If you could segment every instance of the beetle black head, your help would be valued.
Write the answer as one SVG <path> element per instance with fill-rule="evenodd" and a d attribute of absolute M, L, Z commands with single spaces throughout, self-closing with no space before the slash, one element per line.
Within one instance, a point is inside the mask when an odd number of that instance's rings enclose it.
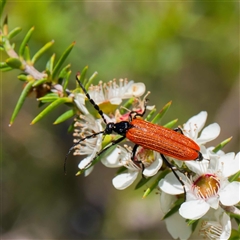
<path fill-rule="evenodd" d="M 111 122 L 107 124 L 104 132 L 106 134 L 110 134 L 114 131 L 115 125 L 115 123 Z"/>

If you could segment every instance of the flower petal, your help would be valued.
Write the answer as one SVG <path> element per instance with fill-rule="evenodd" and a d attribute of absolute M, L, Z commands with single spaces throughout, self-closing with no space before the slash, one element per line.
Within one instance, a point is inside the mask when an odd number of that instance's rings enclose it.
<path fill-rule="evenodd" d="M 192 232 L 191 226 L 187 224 L 186 219 L 182 218 L 180 214 L 177 211 L 176 213 L 165 219 L 166 226 L 168 231 L 174 239 L 178 239 L 178 238 L 182 240 L 184 239 L 188 239 L 190 236 Z"/>
<path fill-rule="evenodd" d="M 114 168 L 122 166 L 121 161 L 119 161 L 121 157 L 121 154 L 124 154 L 123 150 L 124 151 L 122 147 L 118 146 L 111 152 L 111 153 L 101 159 L 102 165 L 103 163 L 106 167 L 113 168 Z"/>
<path fill-rule="evenodd" d="M 91 166 L 91 167 L 85 170 L 84 173 L 85 178 L 86 177 L 93 171 L 94 167 L 95 166 Z"/>
<path fill-rule="evenodd" d="M 134 83 L 130 85 L 127 89 L 127 90 L 124 95 L 123 98 L 129 98 L 134 96 L 135 97 L 139 97 L 143 95 L 146 89 L 145 84 L 140 82 L 141 83 Z M 128 82 L 131 83 L 131 82 L 132 81 Z"/>
<path fill-rule="evenodd" d="M 168 194 L 163 191 L 160 194 L 160 208 L 163 214 L 165 214 L 170 210 L 172 205 L 177 199 L 177 197 L 173 195 Z"/>
<path fill-rule="evenodd" d="M 231 206 L 237 204 L 240 200 L 240 182 L 238 182 L 234 181 L 226 185 L 226 187 L 222 189 L 221 190 L 219 193 L 221 203 L 226 206 Z"/>
<path fill-rule="evenodd" d="M 113 105 L 120 105 L 122 101 L 123 100 L 119 97 L 115 97 L 110 99 L 110 103 Z"/>
<path fill-rule="evenodd" d="M 76 93 L 74 96 L 74 101 L 80 111 L 85 115 L 89 114 L 89 113 L 86 107 L 85 106 L 85 97 L 86 97 L 85 95 L 80 93 Z"/>
<path fill-rule="evenodd" d="M 122 190 L 126 188 L 132 184 L 135 180 L 137 178 L 138 172 L 139 171 L 128 171 L 128 173 L 123 173 L 118 175 L 114 178 L 113 178 L 112 182 L 115 188 L 119 190 Z"/>
<path fill-rule="evenodd" d="M 200 136 L 196 141 L 198 144 L 204 144 L 218 137 L 220 133 L 220 126 L 216 123 L 212 123 L 214 124 L 211 124 L 204 128 Z"/>
<path fill-rule="evenodd" d="M 203 200 L 194 200 L 192 201 L 184 202 L 181 206 L 179 210 L 180 215 L 185 218 L 187 219 L 191 219 L 193 220 L 198 219 L 205 215 L 209 209 L 210 208 L 209 204 L 208 204 Z"/>
<path fill-rule="evenodd" d="M 201 160 L 203 161 L 185 161 L 185 163 L 189 169 L 195 173 L 198 173 L 196 174 L 200 175 L 206 172 L 209 165 L 209 161 L 205 160 Z"/>
<path fill-rule="evenodd" d="M 221 224 L 223 228 L 222 233 L 220 237 L 220 239 L 229 239 L 229 238 L 231 234 L 231 229 L 232 229 L 231 225 L 231 221 L 229 216 L 224 212 L 223 213 L 221 220 Z"/>
<path fill-rule="evenodd" d="M 199 132 L 200 132 L 204 125 L 206 121 L 207 117 L 207 113 L 206 111 L 202 111 L 197 115 L 194 116 L 187 121 L 184 125 L 184 132 L 185 132 L 187 136 L 191 137 L 192 139 L 196 139 Z"/>
<path fill-rule="evenodd" d="M 85 158 L 81 161 L 80 162 L 78 165 L 78 168 L 81 169 L 85 169 L 87 166 L 88 168 L 88 166 L 91 162 L 92 161 L 92 157 L 90 156 L 89 156 Z"/>
<path fill-rule="evenodd" d="M 227 177 L 228 177 L 240 171 L 240 153 L 237 154 L 235 158 L 235 153 L 228 153 L 220 157 L 219 162 L 219 164 L 223 166 L 223 170 L 222 171 L 224 176 Z"/>
<path fill-rule="evenodd" d="M 162 164 L 162 159 L 160 155 L 161 154 L 157 154 L 159 155 L 152 164 L 145 168 L 143 172 L 143 176 L 144 175 L 148 177 L 154 176 L 158 171 L 161 168 Z"/>
<path fill-rule="evenodd" d="M 213 196 L 207 199 L 206 200 L 206 201 L 212 208 L 217 209 L 219 206 L 219 196 Z"/>
<path fill-rule="evenodd" d="M 78 168 L 82 170 L 83 169 L 84 169 L 89 166 L 92 160 L 92 158 L 93 157 L 89 156 L 85 158 L 81 161 L 80 162 L 78 165 Z M 86 177 L 92 172 L 94 167 L 92 165 L 91 167 L 86 169 L 84 172 L 84 176 Z"/>
<path fill-rule="evenodd" d="M 169 194 L 174 195 L 180 194 L 184 193 L 184 190 L 182 185 L 171 171 L 170 173 L 165 176 L 165 178 L 160 180 L 159 184 L 159 188 L 163 191 Z M 186 178 L 184 174 L 180 173 L 178 173 L 179 177 L 183 179 L 185 179 Z"/>

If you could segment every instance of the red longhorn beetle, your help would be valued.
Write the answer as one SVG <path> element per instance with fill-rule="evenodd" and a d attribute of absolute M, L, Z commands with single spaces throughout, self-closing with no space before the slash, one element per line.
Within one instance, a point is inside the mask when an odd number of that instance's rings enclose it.
<path fill-rule="evenodd" d="M 90 96 L 87 91 L 79 80 L 77 75 L 76 79 L 84 92 L 86 96 L 94 107 L 98 112 L 102 118 L 106 125 L 105 130 L 98 132 L 81 139 L 70 148 L 65 158 L 64 169 L 66 174 L 66 161 L 69 154 L 74 148 L 78 144 L 86 139 L 92 138 L 100 134 L 106 135 L 114 132 L 122 136 L 118 139 L 114 141 L 108 146 L 103 149 L 96 157 L 97 157 L 104 152 L 109 148 L 114 145 L 119 143 L 126 138 L 135 143 L 132 153 L 132 160 L 136 162 L 137 161 L 133 160 L 138 146 L 139 146 L 159 152 L 163 160 L 166 164 L 172 171 L 176 177 L 182 185 L 185 193 L 186 193 L 184 184 L 175 171 L 164 155 L 185 161 L 190 160 L 196 160 L 201 161 L 203 157 L 200 151 L 200 147 L 191 139 L 183 135 L 181 129 L 179 128 L 173 130 L 146 121 L 136 117 L 138 116 L 142 117 L 146 110 L 146 106 L 142 114 L 140 114 L 134 111 L 130 112 L 129 121 L 123 121 L 116 123 L 111 122 L 107 123 L 102 111 L 99 107 Z"/>

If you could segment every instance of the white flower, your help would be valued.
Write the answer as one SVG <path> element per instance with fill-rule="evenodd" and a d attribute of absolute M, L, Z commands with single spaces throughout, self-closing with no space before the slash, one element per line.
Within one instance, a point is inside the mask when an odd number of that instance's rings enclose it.
<path fill-rule="evenodd" d="M 203 111 L 198 114 L 192 117 L 184 124 L 183 125 L 183 131 L 184 135 L 190 138 L 200 145 L 200 150 L 205 159 L 209 160 L 209 156 L 208 152 L 210 152 L 202 145 L 214 139 L 219 135 L 220 131 L 220 126 L 216 123 L 211 124 L 206 127 L 203 129 L 205 123 L 207 118 L 207 112 Z M 165 178 L 160 181 L 159 186 L 164 191 L 170 194 L 179 194 L 183 193 L 183 187 L 172 173 L 169 173 Z M 176 164 L 180 167 L 185 163 L 190 170 L 194 171 L 195 165 L 197 165 L 197 169 L 199 167 L 198 163 L 200 162 L 196 161 L 182 161 L 175 159 L 171 158 L 169 159 L 173 159 Z M 200 166 L 208 166 L 209 161 L 203 160 Z M 182 179 L 186 177 L 183 174 L 179 173 L 179 177 L 180 175 Z M 173 189 L 172 187 L 171 187 L 173 183 L 175 184 Z M 199 137 L 198 136 L 201 131 L 201 133 Z"/>
<path fill-rule="evenodd" d="M 135 83 L 131 80 L 132 81 L 128 82 L 127 79 L 120 79 L 119 81 L 119 85 L 117 84 L 115 78 L 114 80 L 103 84 L 101 80 L 98 85 L 95 86 L 91 85 L 88 90 L 88 92 L 91 97 L 95 102 L 98 105 L 105 102 L 109 102 L 114 105 L 118 105 L 122 103 L 122 99 L 125 99 L 133 97 L 139 97 L 143 95 L 145 91 L 145 85 L 142 83 Z"/>
<path fill-rule="evenodd" d="M 199 234 L 205 238 L 203 239 L 208 239 L 213 240 L 218 239 L 222 240 L 229 239 L 231 232 L 231 224 L 230 217 L 225 213 L 223 209 L 219 208 L 216 210 L 210 209 L 206 215 L 201 218 L 195 231 L 193 234 L 192 238 L 199 238 Z M 174 239 L 187 239 L 191 236 L 192 232 L 192 228 L 181 215 L 177 212 L 176 212 L 169 216 L 164 219 L 168 231 Z M 164 192 L 161 192 L 160 197 L 160 206 L 163 213 L 166 214 L 172 208 L 174 203 L 177 199 L 177 197 L 173 195 L 170 195 Z"/>
<path fill-rule="evenodd" d="M 200 226 L 200 230 L 199 231 L 200 235 L 204 237 L 204 239 L 208 239 L 213 240 L 217 239 L 224 240 L 229 239 L 229 238 L 231 234 L 231 221 L 229 216 L 220 208 L 216 209 L 218 210 L 212 210 L 207 213 L 199 222 Z"/>
<path fill-rule="evenodd" d="M 204 146 L 207 143 L 215 139 L 219 136 L 220 132 L 220 127 L 217 123 L 213 123 L 209 125 L 203 129 L 204 126 L 207 118 L 207 111 L 203 111 L 189 119 L 183 126 L 183 131 L 184 135 L 190 138 L 196 142 L 200 147 L 200 150 L 203 155 L 204 159 L 208 159 L 208 154 L 207 156 L 206 150 Z M 189 161 L 185 161 L 186 165 L 188 166 Z M 201 132 L 200 136 L 198 136 L 200 132 Z"/>
<path fill-rule="evenodd" d="M 165 218 L 164 220 L 168 231 L 174 239 L 178 239 L 178 238 L 182 240 L 187 239 L 189 238 L 192 232 L 191 226 L 189 226 L 185 219 L 177 212 L 176 212 L 171 215 Z M 164 192 L 161 192 L 160 197 L 160 205 L 161 211 L 165 214 L 169 212 L 173 206 L 174 203 L 177 199 L 177 197 L 173 195 L 170 195 Z"/>
<path fill-rule="evenodd" d="M 197 144 L 202 145 L 217 138 L 220 132 L 220 126 L 216 123 L 211 124 L 206 127 L 203 129 L 203 127 L 206 121 L 207 117 L 207 112 L 203 111 L 196 115 L 194 116 L 187 121 L 183 126 L 183 133 L 188 137 L 194 140 Z M 202 131 L 199 138 L 198 135 L 201 130 L 202 130 Z"/>
<path fill-rule="evenodd" d="M 220 156 L 216 154 L 212 153 L 208 164 L 206 160 L 201 162 L 191 162 L 191 170 L 197 174 L 192 178 L 188 178 L 183 174 L 177 173 L 185 184 L 186 190 L 186 201 L 180 206 L 179 212 L 181 216 L 187 219 L 198 219 L 205 215 L 210 208 L 217 209 L 219 206 L 219 201 L 226 206 L 231 206 L 238 203 L 240 200 L 240 196 L 239 192 L 240 186 L 240 182 L 229 182 L 227 178 L 240 170 L 240 152 L 236 155 L 232 153 L 225 154 Z M 173 179 L 173 174 L 171 173 L 159 182 L 159 187 L 166 192 L 173 195 L 183 193 L 182 187 L 175 177 Z"/>
<path fill-rule="evenodd" d="M 204 126 L 207 118 L 207 111 L 203 111 L 198 114 L 192 117 L 184 124 L 183 123 L 183 128 L 182 130 L 184 135 L 193 140 L 198 144 L 200 148 L 200 152 L 202 153 L 204 159 L 209 159 L 207 150 L 206 149 L 204 145 L 204 144 L 217 138 L 220 132 L 220 126 L 216 123 L 211 124 L 206 127 L 203 129 Z M 170 157 L 169 159 L 174 160 L 175 164 L 179 167 L 180 167 L 185 163 L 188 167 L 188 164 L 193 161 L 182 161 Z M 200 136 L 198 136 L 200 132 L 201 132 Z"/>
<path fill-rule="evenodd" d="M 101 150 L 102 144 L 102 134 L 99 134 L 94 137 L 86 139 L 82 141 L 77 145 L 75 147 L 74 155 L 87 155 L 87 157 L 82 160 L 79 164 L 78 166 L 80 170 L 87 168 L 91 164 L 92 160 L 96 157 L 97 153 Z M 101 120 L 96 120 L 90 115 L 80 115 L 80 119 L 75 122 L 74 127 L 75 127 L 73 137 L 74 135 L 75 139 L 74 141 L 76 144 L 79 140 L 91 135 L 95 133 L 97 133 L 103 130 L 101 123 Z M 84 171 L 86 177 L 94 168 L 92 166 Z"/>
<path fill-rule="evenodd" d="M 151 151 L 151 154 L 149 154 L 149 150 L 144 151 L 142 147 L 138 147 L 138 151 L 136 153 L 136 158 L 137 162 L 131 161 L 132 153 L 129 149 L 119 146 L 117 146 L 108 156 L 104 157 L 101 161 L 105 166 L 114 168 L 123 166 L 127 168 L 127 172 L 122 173 L 116 176 L 112 181 L 115 188 L 119 190 L 123 190 L 132 184 L 136 179 L 139 173 L 147 177 L 150 177 L 156 174 L 162 165 L 162 160 L 160 154 L 156 152 Z M 142 172 L 141 164 L 137 163 L 140 162 L 146 166 Z M 144 152 L 147 151 L 147 153 Z"/>

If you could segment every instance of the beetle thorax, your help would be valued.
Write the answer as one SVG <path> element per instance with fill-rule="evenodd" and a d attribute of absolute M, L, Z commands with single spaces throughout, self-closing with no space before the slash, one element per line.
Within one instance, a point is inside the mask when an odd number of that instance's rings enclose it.
<path fill-rule="evenodd" d="M 131 126 L 129 122 L 127 121 L 121 121 L 123 122 L 115 123 L 108 123 L 105 130 L 106 134 L 111 134 L 113 131 L 120 135 L 125 136 L 127 131 L 131 128 Z"/>

